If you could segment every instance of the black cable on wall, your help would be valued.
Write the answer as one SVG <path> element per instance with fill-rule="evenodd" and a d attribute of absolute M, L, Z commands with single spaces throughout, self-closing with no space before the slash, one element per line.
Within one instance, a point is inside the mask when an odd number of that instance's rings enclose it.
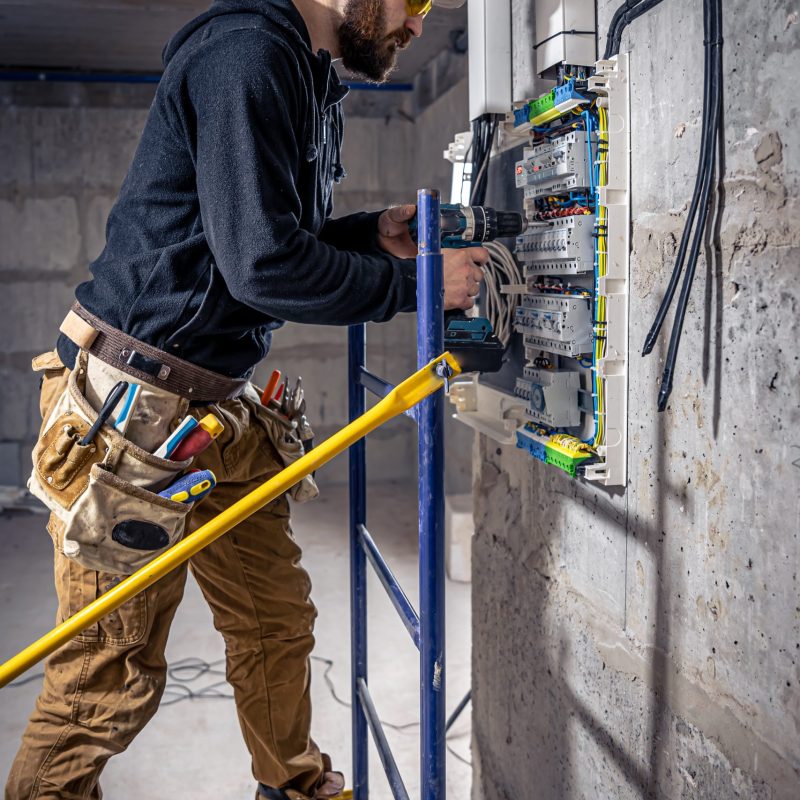
<path fill-rule="evenodd" d="M 665 411 L 672 389 L 676 361 L 701 245 L 704 239 L 710 211 L 710 199 L 721 135 L 723 70 L 722 65 L 722 0 L 703 0 L 704 48 L 705 52 L 704 65 L 702 128 L 698 168 L 693 192 L 672 274 L 654 321 L 645 340 L 642 355 L 646 356 L 653 350 L 675 295 L 686 261 L 686 269 L 677 305 L 658 397 L 658 411 Z M 630 23 L 659 4 L 662 0 L 627 0 L 615 12 L 610 22 L 604 55 L 605 60 L 619 52 L 623 32 Z"/>

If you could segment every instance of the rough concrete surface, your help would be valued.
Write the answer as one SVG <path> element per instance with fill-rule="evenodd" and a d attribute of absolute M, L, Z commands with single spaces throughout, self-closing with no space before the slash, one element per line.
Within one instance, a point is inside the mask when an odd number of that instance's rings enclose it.
<path fill-rule="evenodd" d="M 633 245 L 631 279 L 628 486 L 611 492 L 567 477 L 511 448 L 502 448 L 481 437 L 475 451 L 476 537 L 473 564 L 474 799 L 483 800 L 586 798 L 671 798 L 795 800 L 800 796 L 800 608 L 797 575 L 800 558 L 800 396 L 797 353 L 800 240 L 798 99 L 791 77 L 799 72 L 796 4 L 724 2 L 725 153 L 711 239 L 700 258 L 669 408 L 661 415 L 654 409 L 666 343 L 645 360 L 638 355 L 669 276 L 696 172 L 702 93 L 702 24 L 700 3 L 670 0 L 631 24 L 621 48 L 631 52 Z M 515 4 L 515 53 L 531 41 L 526 3 Z M 600 31 L 605 31 L 617 3 L 599 2 Z"/>

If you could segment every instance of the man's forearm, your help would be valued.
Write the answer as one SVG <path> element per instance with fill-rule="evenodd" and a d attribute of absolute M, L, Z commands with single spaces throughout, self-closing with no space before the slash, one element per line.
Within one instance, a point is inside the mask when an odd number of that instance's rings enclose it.
<path fill-rule="evenodd" d="M 369 254 L 381 252 L 377 242 L 378 228 L 378 221 L 383 211 L 375 212 L 361 212 L 348 215 L 335 219 L 328 219 L 322 229 L 319 235 L 320 240 L 340 250 Z"/>

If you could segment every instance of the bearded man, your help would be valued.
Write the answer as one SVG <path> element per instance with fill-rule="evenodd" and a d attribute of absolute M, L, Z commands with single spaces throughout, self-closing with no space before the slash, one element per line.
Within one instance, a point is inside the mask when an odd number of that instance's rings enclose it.
<path fill-rule="evenodd" d="M 166 465 L 150 455 L 187 413 L 199 419 L 212 412 L 226 428 L 195 460 L 194 466 L 214 471 L 218 485 L 205 499 L 192 504 L 185 530 L 193 531 L 281 469 L 285 460 L 275 422 L 249 380 L 255 365 L 268 355 L 272 332 L 286 321 L 339 325 L 385 320 L 416 308 L 415 248 L 407 228 L 414 206 L 331 219 L 333 185 L 342 179 L 343 87 L 331 63 L 341 57 L 345 67 L 371 81 L 385 81 L 400 50 L 422 33 L 423 17 L 432 3 L 403 0 L 216 0 L 208 11 L 185 26 L 164 48 L 164 70 L 137 152 L 108 220 L 106 248 L 91 266 L 92 278 L 79 286 L 54 350 L 33 360 L 42 375 L 43 438 L 56 429 L 61 399 L 78 386 L 96 412 L 114 381 L 138 382 L 142 391 L 124 439 L 111 440 L 144 463 Z M 291 535 L 288 500 L 282 496 L 195 556 L 190 565 L 226 643 L 227 672 L 261 799 L 304 800 L 339 796 L 345 783 L 310 736 L 309 660 L 315 611 L 299 548 Z M 100 775 L 109 757 L 124 750 L 155 713 L 166 682 L 165 644 L 186 578 L 186 568 L 176 570 L 58 651 L 47 663 L 43 687 L 6 785 L 5 800 L 98 800 Z M 55 544 L 55 570 L 60 620 L 72 614 L 119 581 L 125 556 L 164 547 L 145 519 L 92 549 L 90 559 L 65 538 L 63 521 L 54 514 L 48 527 Z M 445 308 L 471 308 L 488 255 L 482 247 L 445 253 Z M 114 507 L 92 509 L 99 528 L 104 514 L 113 528 Z M 143 503 L 152 495 L 140 482 L 132 493 Z"/>

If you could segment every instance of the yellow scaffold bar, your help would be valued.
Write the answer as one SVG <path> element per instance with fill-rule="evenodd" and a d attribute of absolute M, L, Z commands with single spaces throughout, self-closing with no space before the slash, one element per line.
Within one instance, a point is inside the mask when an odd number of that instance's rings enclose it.
<path fill-rule="evenodd" d="M 411 408 L 442 387 L 445 379 L 437 374 L 437 366 L 446 361 L 452 377 L 462 371 L 452 354 L 445 353 L 401 383 L 371 409 L 230 507 L 59 625 L 0 666 L 0 689 L 90 626 L 154 583 L 290 488 L 381 425 Z"/>

